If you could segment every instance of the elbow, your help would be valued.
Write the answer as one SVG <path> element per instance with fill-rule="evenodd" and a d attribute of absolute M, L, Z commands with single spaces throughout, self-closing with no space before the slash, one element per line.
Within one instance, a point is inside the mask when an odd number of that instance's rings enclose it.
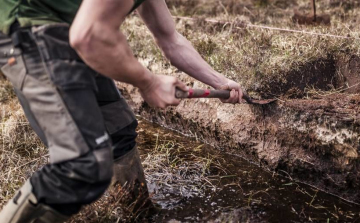
<path fill-rule="evenodd" d="M 175 52 L 178 52 L 182 45 L 181 36 L 176 31 L 173 35 L 165 36 L 167 37 L 157 38 L 156 42 L 157 42 L 162 51 L 164 56 L 171 62 L 172 59 Z"/>
<path fill-rule="evenodd" d="M 71 47 L 79 54 L 83 56 L 86 56 L 87 52 L 91 52 L 92 38 L 93 40 L 92 35 L 90 32 L 81 32 L 71 29 L 70 31 L 69 42 Z"/>
<path fill-rule="evenodd" d="M 75 36 L 71 35 L 69 39 L 70 43 L 70 45 L 73 49 L 77 51 L 82 48 L 84 44 L 83 43 L 83 39 L 78 36 Z"/>
<path fill-rule="evenodd" d="M 164 56 L 169 60 L 171 64 L 175 64 L 174 63 L 178 58 L 179 53 L 187 50 L 191 44 L 190 43 L 187 39 L 177 32 L 174 32 L 174 34 L 165 38 L 157 40 L 158 44 L 160 47 L 162 51 Z"/>

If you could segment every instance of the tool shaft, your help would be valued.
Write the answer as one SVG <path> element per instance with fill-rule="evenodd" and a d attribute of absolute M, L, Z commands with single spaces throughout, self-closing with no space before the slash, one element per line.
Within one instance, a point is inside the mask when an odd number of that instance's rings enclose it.
<path fill-rule="evenodd" d="M 200 89 L 194 89 L 190 88 L 188 91 L 184 91 L 177 88 L 176 87 L 175 97 L 180 99 L 183 98 L 211 98 L 228 99 L 230 96 L 230 91 L 228 90 L 220 90 Z M 277 100 L 276 99 L 258 100 L 253 99 L 244 92 L 242 98 L 249 104 L 260 104 L 260 105 L 264 104 L 268 104 L 273 102 Z"/>
<path fill-rule="evenodd" d="M 230 91 L 226 90 L 218 90 L 200 89 L 191 89 L 190 87 L 189 91 L 183 91 L 179 89 L 176 89 L 176 93 L 175 94 L 176 98 L 213 98 L 228 99 L 230 96 Z"/>

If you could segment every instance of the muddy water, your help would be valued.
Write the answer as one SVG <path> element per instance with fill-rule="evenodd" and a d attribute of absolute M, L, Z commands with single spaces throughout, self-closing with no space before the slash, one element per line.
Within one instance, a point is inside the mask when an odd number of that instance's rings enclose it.
<path fill-rule="evenodd" d="M 152 199 L 162 206 L 162 211 L 153 221 L 158 222 L 360 222 L 360 205 L 353 204 L 309 186 L 264 170 L 258 166 L 239 157 L 211 147 L 200 142 L 193 138 L 186 137 L 179 134 L 143 120 L 140 120 L 139 131 L 139 145 L 142 156 L 150 190 L 152 195 Z"/>

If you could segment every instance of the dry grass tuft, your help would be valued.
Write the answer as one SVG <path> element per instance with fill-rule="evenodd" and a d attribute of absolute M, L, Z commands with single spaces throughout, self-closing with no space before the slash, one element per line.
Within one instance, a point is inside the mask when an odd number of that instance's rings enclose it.
<path fill-rule="evenodd" d="M 178 142 L 163 140 L 160 145 L 155 146 L 155 149 L 148 153 L 143 162 L 144 167 L 149 187 L 154 194 L 154 199 L 162 199 L 164 195 L 168 194 L 179 197 L 179 199 L 193 197 L 204 196 L 205 191 L 212 189 L 213 190 L 217 189 L 213 182 L 215 178 L 220 178 L 220 176 L 213 176 L 214 169 L 216 169 L 224 174 L 225 170 L 216 161 L 217 157 L 204 157 L 196 154 L 201 149 L 201 145 L 194 148 L 189 148 L 189 145 L 184 145 Z M 189 157 L 189 150 L 194 151 Z"/>
<path fill-rule="evenodd" d="M 124 222 L 143 222 L 147 220 L 142 217 L 142 213 L 147 210 L 133 211 L 134 206 L 133 204 L 125 205 L 125 201 L 129 198 L 129 193 L 119 187 L 110 187 L 108 191 L 96 202 L 87 206 L 78 214 L 72 217 L 67 223 L 92 223 L 99 222 L 103 223 Z"/>
<path fill-rule="evenodd" d="M 2 79 L 0 82 L 0 126 L 1 130 L 0 135 L 0 167 L 1 171 L 0 176 L 0 210 L 6 201 L 12 197 L 15 192 L 32 174 L 35 171 L 42 166 L 48 161 L 47 150 L 32 130 L 17 100 L 9 82 Z"/>

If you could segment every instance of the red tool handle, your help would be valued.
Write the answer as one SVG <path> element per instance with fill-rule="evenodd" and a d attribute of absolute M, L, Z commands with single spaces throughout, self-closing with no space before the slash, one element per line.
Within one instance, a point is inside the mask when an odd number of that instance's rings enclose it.
<path fill-rule="evenodd" d="M 177 88 L 176 90 L 175 97 L 178 98 L 213 98 L 228 99 L 230 96 L 230 91 L 226 90 L 220 90 L 198 89 L 194 89 L 190 88 L 189 91 L 183 91 Z"/>
<path fill-rule="evenodd" d="M 223 90 L 195 89 L 190 88 L 189 91 L 183 91 L 177 88 L 176 87 L 175 97 L 178 98 L 213 98 L 228 99 L 230 96 L 230 91 L 228 90 Z M 277 100 L 275 99 L 257 100 L 250 97 L 244 92 L 243 91 L 243 96 L 242 98 L 249 104 L 258 104 L 262 105 L 265 104 L 269 104 Z"/>

